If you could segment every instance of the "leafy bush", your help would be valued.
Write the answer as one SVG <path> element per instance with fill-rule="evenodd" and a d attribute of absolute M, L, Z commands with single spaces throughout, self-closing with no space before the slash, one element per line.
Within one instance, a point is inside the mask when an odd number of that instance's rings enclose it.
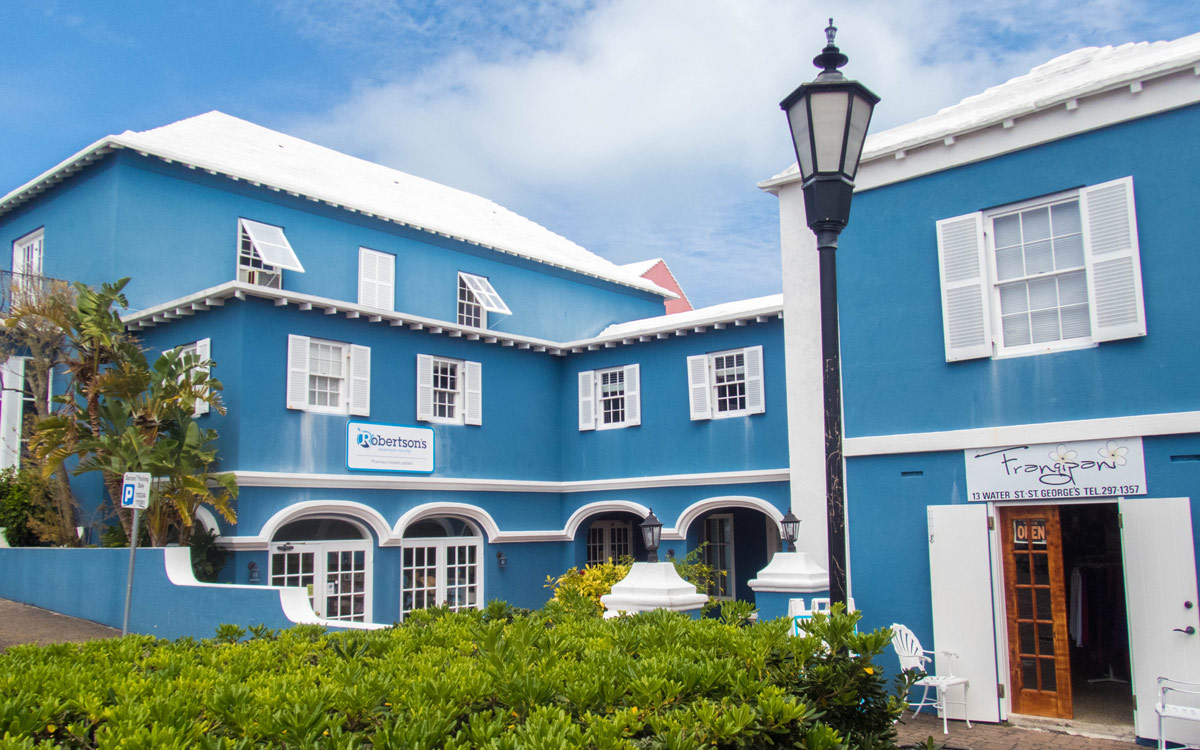
<path fill-rule="evenodd" d="M 547 576 L 545 587 L 554 589 L 554 599 L 561 600 L 565 597 L 581 596 L 594 602 L 597 612 L 603 612 L 601 597 L 610 593 L 613 585 L 621 581 L 629 572 L 634 561 L 631 556 L 623 556 L 617 561 L 609 560 L 603 563 L 588 565 L 581 569 L 574 566 L 557 578 Z M 704 562 L 702 556 L 705 544 L 701 544 L 681 559 L 671 558 L 676 570 L 683 579 L 695 585 L 698 591 L 705 592 L 711 590 L 715 581 L 716 571 Z M 701 611 L 706 613 L 716 605 L 716 600 L 710 597 Z"/>
<path fill-rule="evenodd" d="M 197 525 L 188 543 L 190 549 L 193 572 L 198 581 L 215 582 L 226 561 L 228 552 L 216 544 L 217 534 L 201 526 Z"/>
<path fill-rule="evenodd" d="M 35 546 L 54 538 L 54 532 L 57 527 L 53 495 L 48 483 L 37 472 L 22 471 L 9 467 L 0 471 L 0 527 L 5 527 L 4 536 L 10 547 Z"/>
<path fill-rule="evenodd" d="M 527 615 L 502 606 L 456 614 L 443 609 L 416 612 L 401 626 L 380 631 L 328 633 L 313 625 L 278 632 L 261 628 L 224 627 L 216 640 L 167 642 L 140 635 L 79 645 L 17 646 L 0 656 L 0 747 L 313 748 L 492 748 L 498 750 L 575 748 L 636 749 L 760 748 L 779 747 L 823 750 L 895 748 L 893 724 L 901 706 L 898 692 L 889 692 L 873 660 L 888 642 L 887 631 L 856 636 L 853 617 L 840 613 L 814 618 L 809 636 L 791 637 L 785 619 L 745 627 L 661 611 L 607 621 L 555 601 Z"/>

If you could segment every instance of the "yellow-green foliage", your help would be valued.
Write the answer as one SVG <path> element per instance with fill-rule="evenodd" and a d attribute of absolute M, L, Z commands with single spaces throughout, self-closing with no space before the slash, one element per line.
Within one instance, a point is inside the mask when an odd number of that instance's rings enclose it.
<path fill-rule="evenodd" d="M 784 747 L 814 750 L 893 749 L 903 683 L 890 693 L 873 659 L 889 644 L 889 631 L 854 634 L 855 616 L 814 617 L 812 636 L 791 637 L 786 619 L 748 626 L 660 611 L 607 620 L 553 601 L 542 610 L 522 615 L 503 605 L 453 614 L 443 609 L 413 613 L 403 625 L 381 631 L 326 633 L 318 626 L 300 626 L 281 633 L 262 628 L 224 627 L 219 640 L 170 642 L 140 635 L 79 645 L 17 646 L 0 655 L 0 748 L 199 748 L 203 750 L 263 748 L 427 748 L 503 750 L 597 748 L 608 750 Z"/>
<path fill-rule="evenodd" d="M 581 569 L 573 567 L 557 578 L 547 577 L 546 586 L 554 589 L 554 600 L 562 601 L 573 595 L 580 595 L 594 602 L 598 613 L 604 611 L 600 598 L 610 593 L 612 586 L 621 580 L 628 574 L 633 562 L 631 557 L 623 557 L 618 561 L 609 560 L 600 564 L 588 565 Z"/>

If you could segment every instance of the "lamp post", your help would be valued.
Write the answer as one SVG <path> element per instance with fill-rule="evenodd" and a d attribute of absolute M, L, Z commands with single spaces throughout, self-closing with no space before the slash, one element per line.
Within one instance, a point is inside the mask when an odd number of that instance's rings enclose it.
<path fill-rule="evenodd" d="M 836 30 L 831 19 L 826 31 L 827 45 L 812 62 L 822 70 L 812 82 L 802 84 L 779 104 L 787 114 L 801 177 L 807 223 L 817 237 L 821 318 L 829 572 L 831 601 L 847 602 L 845 514 L 843 484 L 842 411 L 835 254 L 838 237 L 848 222 L 855 177 L 872 110 L 880 98 L 856 81 L 846 79 L 838 69 L 849 61 L 833 42 Z"/>
<path fill-rule="evenodd" d="M 639 526 L 641 532 L 644 545 L 647 551 L 647 562 L 652 563 L 658 563 L 657 550 L 660 544 L 662 524 L 651 509 L 643 521 Z"/>

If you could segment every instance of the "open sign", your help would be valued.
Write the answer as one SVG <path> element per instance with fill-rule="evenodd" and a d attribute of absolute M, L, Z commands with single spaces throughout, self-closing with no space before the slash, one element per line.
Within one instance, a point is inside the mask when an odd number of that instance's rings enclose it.
<path fill-rule="evenodd" d="M 1020 519 L 1013 521 L 1013 532 L 1014 546 L 1020 547 L 1028 544 L 1039 545 L 1045 545 L 1047 541 L 1046 519 Z"/>

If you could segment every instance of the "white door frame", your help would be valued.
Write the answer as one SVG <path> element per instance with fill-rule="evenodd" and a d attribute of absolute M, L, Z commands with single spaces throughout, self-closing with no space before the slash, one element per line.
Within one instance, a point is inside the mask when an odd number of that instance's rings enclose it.
<path fill-rule="evenodd" d="M 435 606 L 447 603 L 448 598 L 447 579 L 447 549 L 451 547 L 464 547 L 469 546 L 475 548 L 475 600 L 473 605 L 454 604 L 451 608 L 455 610 L 466 608 L 483 609 L 484 603 L 484 578 L 483 537 L 478 535 L 469 536 L 405 538 L 401 548 L 400 592 L 399 619 L 403 621 L 407 612 L 415 611 L 426 607 L 405 608 L 405 594 L 423 591 L 433 595 Z M 433 548 L 437 550 L 434 566 L 435 578 L 434 587 L 405 587 L 405 572 L 407 568 L 404 559 L 405 552 L 418 548 L 426 549 Z M 431 567 L 427 564 L 420 567 L 426 568 Z"/>
<path fill-rule="evenodd" d="M 268 581 L 273 581 L 276 573 L 274 566 L 275 554 L 313 553 L 312 589 L 309 593 L 309 599 L 315 613 L 320 617 L 331 619 L 352 619 L 356 621 L 373 622 L 373 542 L 369 539 L 348 540 L 277 541 L 270 544 Z M 361 618 L 329 617 L 324 598 L 330 595 L 338 595 L 336 591 L 331 594 L 328 587 L 331 583 L 336 587 L 337 583 L 329 580 L 327 561 L 328 552 L 364 551 L 363 612 Z M 291 549 L 281 550 L 286 545 Z"/>

